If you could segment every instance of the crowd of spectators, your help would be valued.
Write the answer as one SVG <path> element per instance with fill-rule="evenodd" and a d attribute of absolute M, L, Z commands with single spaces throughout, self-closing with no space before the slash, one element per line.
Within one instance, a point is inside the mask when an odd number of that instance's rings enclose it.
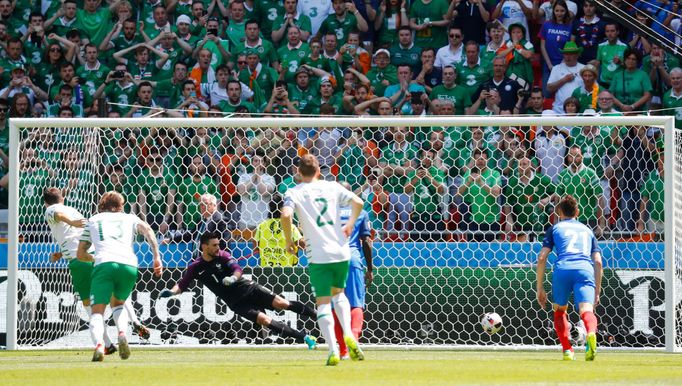
<path fill-rule="evenodd" d="M 54 1 L 0 0 L 0 161 L 7 174 L 8 117 L 148 117 L 269 116 L 284 119 L 304 115 L 324 116 L 393 115 L 619 115 L 648 110 L 682 116 L 682 70 L 678 59 L 647 38 L 627 30 L 610 15 L 600 14 L 592 1 L 540 0 L 201 0 L 74 0 Z M 89 158 L 82 156 L 84 139 L 72 130 L 36 130 L 22 140 L 21 207 L 40 207 L 41 187 L 56 184 L 68 193 L 93 183 L 100 174 L 102 188 L 124 192 L 130 210 L 145 218 L 163 234 L 194 229 L 202 222 L 201 195 L 213 194 L 230 228 L 245 231 L 253 230 L 268 217 L 268 203 L 297 182 L 295 163 L 302 154 L 313 153 L 320 159 L 323 178 L 347 181 L 365 199 L 374 227 L 389 239 L 484 240 L 535 239 L 552 219 L 552 206 L 562 194 L 573 194 L 580 202 L 580 219 L 594 227 L 598 236 L 662 231 L 662 131 L 645 127 L 434 127 L 234 129 L 218 129 L 106 129 L 100 139 L 101 166 L 88 167 Z M 625 10 L 673 41 L 677 37 L 659 25 L 680 29 L 677 3 L 664 0 L 630 2 L 613 0 L 611 6 Z M 38 211 L 26 210 L 21 222 L 41 222 Z"/>

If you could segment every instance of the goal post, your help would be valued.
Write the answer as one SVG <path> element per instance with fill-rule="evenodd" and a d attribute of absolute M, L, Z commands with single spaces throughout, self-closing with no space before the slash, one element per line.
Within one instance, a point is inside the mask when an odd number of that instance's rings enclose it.
<path fill-rule="evenodd" d="M 602 215 L 606 225 L 600 244 L 604 251 L 605 279 L 598 315 L 603 346 L 680 350 L 682 339 L 680 298 L 682 238 L 678 221 L 682 166 L 682 135 L 674 127 L 674 117 L 655 116 L 497 117 L 333 117 L 205 118 L 160 118 L 10 119 L 9 219 L 6 344 L 9 349 L 89 347 L 86 316 L 72 289 L 66 262 L 49 263 L 48 253 L 57 250 L 42 224 L 20 222 L 41 209 L 21 191 L 25 150 L 38 142 L 31 137 L 42 133 L 63 142 L 35 151 L 35 157 L 49 159 L 51 171 L 49 182 L 34 183 L 33 192 L 58 183 L 77 197 L 78 209 L 87 217 L 93 215 L 100 194 L 121 177 L 126 180 L 130 210 L 146 219 L 165 240 L 162 251 L 167 270 L 161 280 L 152 279 L 148 248 L 139 245 L 140 279 L 132 298 L 140 319 L 152 329 L 151 345 L 291 343 L 252 333 L 251 324 L 239 318 L 207 289 L 199 286 L 178 297 L 156 300 L 159 291 L 175 283 L 191 257 L 199 209 L 195 198 L 206 191 L 216 196 L 227 221 L 234 221 L 230 251 L 252 278 L 289 298 L 314 304 L 302 253 L 294 267 L 262 266 L 259 253 L 253 248 L 254 218 L 245 219 L 245 211 L 266 211 L 272 193 L 239 194 L 239 179 L 254 176 L 253 158 L 261 159 L 277 190 L 292 183 L 291 158 L 311 151 L 326 159 L 323 178 L 352 180 L 352 188 L 369 200 L 374 231 L 375 281 L 368 289 L 363 344 L 430 347 L 550 347 L 557 343 L 549 324 L 552 315 L 536 306 L 534 265 L 545 227 L 553 219 L 551 201 L 538 203 L 540 193 L 522 194 L 509 187 L 523 157 L 532 161 L 533 176 L 545 176 L 552 139 L 535 146 L 546 126 L 564 136 L 562 157 L 570 151 L 570 134 L 593 126 L 612 145 L 595 165 L 602 168 L 593 187 L 595 200 L 604 200 Z M 627 224 L 623 212 L 638 213 L 644 178 L 658 167 L 654 158 L 640 170 L 620 170 L 612 164 L 620 149 L 636 140 L 647 144 L 649 156 L 663 155 L 665 230 L 639 232 Z M 500 194 L 478 206 L 464 178 L 479 170 L 473 155 L 479 147 L 487 158 L 480 164 L 500 181 Z M 495 311 L 504 318 L 503 331 L 487 337 L 477 324 L 480 314 Z M 592 181 L 584 178 L 560 183 L 556 170 L 546 196 L 559 189 L 584 193 Z M 272 315 L 292 325 L 318 333 L 314 322 L 287 312 Z M 148 179 L 157 157 L 171 177 Z M 533 202 L 524 227 L 512 202 L 526 208 Z M 416 174 L 423 168 L 429 175 L 439 189 L 424 185 Z M 399 135 L 405 135 L 405 150 L 399 158 L 392 147 Z M 637 194 L 632 194 L 624 175 L 638 177 Z M 194 173 L 202 168 L 209 180 L 193 184 Z M 624 151 L 618 162 L 641 153 Z M 396 160 L 408 162 L 400 167 L 386 167 Z M 77 152 L 77 163 L 64 160 Z M 89 187 L 79 184 L 86 174 Z M 570 323 L 579 323 L 574 311 Z M 567 165 L 554 162 L 560 171 Z"/>

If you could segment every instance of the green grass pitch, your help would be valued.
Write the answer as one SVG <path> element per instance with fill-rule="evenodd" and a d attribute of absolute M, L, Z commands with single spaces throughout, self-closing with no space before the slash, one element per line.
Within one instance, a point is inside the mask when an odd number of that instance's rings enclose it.
<path fill-rule="evenodd" d="M 144 349 L 133 346 L 130 360 L 123 361 L 116 355 L 106 357 L 103 363 L 90 363 L 91 351 L 42 351 L 0 352 L 0 384 L 5 386 L 14 385 L 165 385 L 389 385 L 509 384 L 637 384 L 682 384 L 682 355 L 653 352 L 629 352 L 601 351 L 595 362 L 587 362 L 576 352 L 577 361 L 563 363 L 560 351 L 446 351 L 366 350 L 367 361 L 361 362 L 344 361 L 337 367 L 325 368 L 326 350 L 309 351 L 299 349 Z"/>

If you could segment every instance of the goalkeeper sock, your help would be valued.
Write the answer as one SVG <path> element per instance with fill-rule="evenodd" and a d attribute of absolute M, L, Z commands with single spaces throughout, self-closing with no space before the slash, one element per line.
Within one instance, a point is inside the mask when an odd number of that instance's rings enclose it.
<path fill-rule="evenodd" d="M 330 353 L 338 353 L 338 348 L 336 344 L 336 340 L 334 334 L 334 319 L 332 313 L 331 304 L 327 303 L 328 304 L 322 304 L 317 306 L 317 319 L 318 325 L 323 336 L 325 340 L 328 344 Z"/>
<path fill-rule="evenodd" d="M 94 345 L 97 346 L 103 343 L 104 326 L 102 314 L 93 314 L 90 316 L 89 327 L 90 334 Z"/>
<path fill-rule="evenodd" d="M 357 341 L 360 337 L 363 326 L 364 318 L 364 312 L 363 308 L 359 307 L 355 307 L 351 309 L 351 328 L 354 336 Z"/>
<path fill-rule="evenodd" d="M 132 304 L 132 302 L 129 297 L 124 303 L 123 306 L 127 312 L 130 322 L 134 325 L 138 325 L 140 324 L 139 320 L 136 315 L 134 308 Z"/>
<path fill-rule="evenodd" d="M 581 313 L 581 318 L 584 323 L 587 333 L 595 333 L 597 328 L 597 319 L 593 311 L 589 311 Z"/>
<path fill-rule="evenodd" d="M 343 292 L 342 292 L 332 297 L 332 302 L 334 306 L 334 310 L 338 318 L 343 331 L 344 336 L 353 336 L 351 325 L 351 313 L 349 301 Z"/>
<path fill-rule="evenodd" d="M 316 311 L 311 307 L 306 305 L 299 301 L 289 301 L 289 305 L 288 310 L 296 313 L 301 315 L 313 318 L 317 315 Z"/>
<path fill-rule="evenodd" d="M 303 343 L 304 339 L 307 334 L 304 332 L 295 330 L 285 323 L 278 321 L 272 320 L 268 326 L 269 329 L 274 333 L 282 337 L 291 337 L 295 338 L 298 343 Z"/>
<path fill-rule="evenodd" d="M 129 318 L 127 312 L 124 312 L 124 305 L 120 305 L 112 308 L 112 315 L 118 330 L 119 334 L 125 334 L 127 330 Z"/>
<path fill-rule="evenodd" d="M 334 314 L 334 321 L 335 323 L 334 328 L 335 336 L 339 346 L 340 354 L 342 356 L 348 355 L 348 351 L 347 347 L 343 338 L 343 332 L 340 323 L 336 314 L 335 312 Z"/>
<path fill-rule="evenodd" d="M 569 323 L 567 319 L 566 311 L 554 311 L 554 321 L 555 329 L 557 333 L 559 339 L 562 346 L 562 350 L 573 350 L 569 338 Z"/>

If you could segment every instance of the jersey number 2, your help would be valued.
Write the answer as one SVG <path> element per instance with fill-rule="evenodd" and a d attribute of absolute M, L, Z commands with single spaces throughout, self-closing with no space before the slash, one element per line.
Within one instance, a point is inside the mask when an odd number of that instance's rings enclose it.
<path fill-rule="evenodd" d="M 568 230 L 565 235 L 571 238 L 570 239 L 566 251 L 570 253 L 581 253 L 588 256 L 590 255 L 590 240 L 588 232 L 579 232 Z M 575 246 L 577 245 L 579 237 L 581 239 L 579 245 Z M 580 248 L 581 246 L 582 250 Z"/>
<path fill-rule="evenodd" d="M 326 199 L 322 198 L 316 198 L 314 201 L 317 203 L 321 203 L 322 205 L 321 206 L 320 213 L 317 217 L 316 222 L 319 227 L 322 227 L 328 225 L 333 225 L 333 220 L 331 219 L 325 220 L 324 218 L 327 213 L 328 207 L 328 203 Z"/>

